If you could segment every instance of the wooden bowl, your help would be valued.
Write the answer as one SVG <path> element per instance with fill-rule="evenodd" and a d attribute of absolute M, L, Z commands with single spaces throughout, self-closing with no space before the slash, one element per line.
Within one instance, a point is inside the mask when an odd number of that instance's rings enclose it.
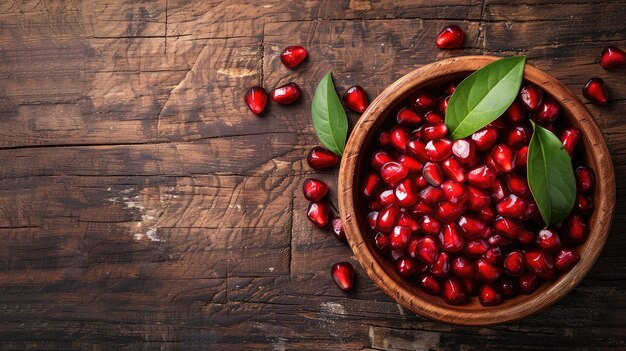
<path fill-rule="evenodd" d="M 499 58 L 486 56 L 466 56 L 447 59 L 421 67 L 404 76 L 388 87 L 374 100 L 353 129 L 343 155 L 339 176 L 339 208 L 349 243 L 356 257 L 366 272 L 381 289 L 401 305 L 417 314 L 434 320 L 463 325 L 487 325 L 513 321 L 536 313 L 553 304 L 570 292 L 586 275 L 598 257 L 608 236 L 615 203 L 615 190 L 614 173 L 608 149 L 597 124 L 588 110 L 569 89 L 552 76 L 527 64 L 524 73 L 524 79 L 539 86 L 561 104 L 565 115 L 573 125 L 581 130 L 587 163 L 595 171 L 597 182 L 594 194 L 595 211 L 590 218 L 590 234 L 588 240 L 579 247 L 580 261 L 570 271 L 562 274 L 556 281 L 545 283 L 532 295 L 522 295 L 506 301 L 495 307 L 483 307 L 476 298 L 466 305 L 452 306 L 445 303 L 441 297 L 429 295 L 399 277 L 392 264 L 374 250 L 371 236 L 367 231 L 366 217 L 367 211 L 360 195 L 362 172 L 369 167 L 369 158 L 375 134 L 387 119 L 393 118 L 394 108 L 404 100 L 417 88 L 440 84 L 453 78 L 461 78 Z"/>

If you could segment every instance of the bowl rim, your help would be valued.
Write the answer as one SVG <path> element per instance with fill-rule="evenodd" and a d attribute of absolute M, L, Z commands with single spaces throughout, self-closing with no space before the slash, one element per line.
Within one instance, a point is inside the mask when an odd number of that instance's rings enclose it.
<path fill-rule="evenodd" d="M 359 164 L 359 153 L 380 116 L 386 117 L 385 111 L 411 91 L 444 76 L 472 72 L 500 58 L 493 56 L 460 56 L 439 61 L 422 66 L 396 80 L 374 99 L 352 130 L 341 161 L 338 186 L 339 210 L 349 244 L 360 264 L 373 281 L 388 295 L 401 305 L 419 315 L 442 322 L 461 325 L 490 325 L 513 321 L 536 313 L 555 303 L 570 292 L 587 274 L 597 259 L 608 237 L 616 199 L 613 167 L 608 149 L 603 136 L 593 116 L 573 92 L 554 77 L 526 63 L 524 71 L 524 79 L 539 86 L 561 104 L 570 117 L 570 122 L 580 130 L 585 144 L 585 152 L 589 164 L 596 174 L 596 188 L 594 194 L 595 210 L 590 219 L 590 235 L 586 242 L 578 248 L 581 258 L 577 265 L 554 281 L 546 284 L 532 294 L 516 297 L 498 306 L 469 309 L 462 306 L 453 306 L 433 302 L 426 298 L 417 295 L 403 283 L 397 281 L 386 272 L 370 250 L 359 227 L 355 203 L 357 199 L 354 184 L 356 177 L 361 174 L 356 168 Z"/>

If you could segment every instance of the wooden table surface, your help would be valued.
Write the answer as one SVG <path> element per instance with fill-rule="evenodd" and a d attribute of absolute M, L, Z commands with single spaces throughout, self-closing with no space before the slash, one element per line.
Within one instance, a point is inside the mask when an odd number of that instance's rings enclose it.
<path fill-rule="evenodd" d="M 485 350 L 626 348 L 626 204 L 621 177 L 626 170 L 626 69 L 607 71 L 594 63 L 605 46 L 614 45 L 626 49 L 626 3 L 617 1 L 483 0 L 392 1 L 346 0 L 341 1 L 169 0 L 1 1 L 0 10 L 0 349 L 50 349 L 375 350 L 450 349 Z M 605 134 L 616 170 L 618 201 L 612 233 L 598 262 L 585 280 L 565 299 L 536 316 L 510 324 L 481 328 L 464 328 L 432 322 L 411 314 L 382 293 L 356 264 L 349 248 L 307 222 L 301 189 L 302 179 L 315 174 L 336 189 L 337 169 L 314 173 L 304 162 L 308 150 L 318 143 L 309 115 L 311 96 L 322 75 L 332 68 L 339 93 L 354 84 L 361 84 L 373 98 L 397 78 L 421 65 L 452 56 L 471 54 L 527 55 L 530 63 L 555 75 L 578 94 L 588 77 L 603 77 L 612 96 L 606 108 L 588 105 Z M 257 84 L 270 88 L 293 80 L 303 88 L 303 99 L 293 106 L 272 105 L 265 118 L 257 118 L 246 109 L 242 97 L 247 88 Z M 351 260 L 359 271 L 355 294 L 345 295 L 334 286 L 328 273 L 332 262 Z M 433 46 L 434 37 L 447 24 L 457 24 L 466 31 L 465 49 L 442 51 Z M 278 59 L 282 48 L 299 43 L 309 48 L 309 59 L 297 70 L 287 70 Z M 349 113 L 352 124 L 359 117 Z"/>

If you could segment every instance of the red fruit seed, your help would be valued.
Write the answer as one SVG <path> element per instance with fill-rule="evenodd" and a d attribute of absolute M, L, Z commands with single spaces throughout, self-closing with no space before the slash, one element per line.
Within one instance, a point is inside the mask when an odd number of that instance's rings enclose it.
<path fill-rule="evenodd" d="M 264 110 L 267 104 L 268 95 L 265 89 L 259 86 L 252 86 L 246 93 L 244 99 L 245 102 L 250 111 L 257 115 L 261 114 Z"/>
<path fill-rule="evenodd" d="M 333 280 L 338 287 L 345 292 L 349 292 L 353 289 L 355 272 L 353 266 L 348 262 L 340 262 L 334 264 L 331 268 L 331 276 Z"/>
<path fill-rule="evenodd" d="M 626 53 L 622 50 L 616 47 L 608 47 L 603 50 L 599 63 L 603 68 L 607 69 L 621 66 L 626 65 Z"/>
<path fill-rule="evenodd" d="M 301 91 L 299 87 L 296 83 L 289 83 L 282 86 L 276 88 L 272 91 L 270 96 L 273 101 L 277 103 L 285 105 L 290 104 L 294 102 L 299 99 L 301 95 Z"/>
<path fill-rule="evenodd" d="M 608 101 L 608 92 L 606 86 L 604 82 L 601 78 L 590 78 L 584 86 L 582 91 L 585 98 L 591 102 L 597 105 L 605 105 Z"/>
<path fill-rule="evenodd" d="M 463 30 L 459 27 L 455 25 L 451 25 L 443 29 L 438 36 L 436 40 L 436 44 L 438 48 L 443 49 L 452 49 L 460 47 L 463 43 L 464 39 L 464 34 Z"/>
<path fill-rule="evenodd" d="M 349 88 L 346 92 L 343 97 L 343 101 L 345 106 L 358 113 L 362 113 L 366 110 L 369 105 L 369 100 L 365 91 L 361 86 L 356 85 Z"/>
<path fill-rule="evenodd" d="M 307 178 L 303 183 L 303 190 L 304 196 L 308 201 L 316 202 L 320 200 L 327 194 L 328 190 L 328 186 L 322 181 L 317 179 L 311 178 Z"/>
<path fill-rule="evenodd" d="M 339 159 L 338 156 L 333 153 L 327 149 L 320 146 L 316 146 L 311 149 L 306 160 L 311 168 L 316 169 L 328 168 L 333 166 L 337 164 Z"/>
<path fill-rule="evenodd" d="M 307 212 L 307 216 L 310 221 L 320 228 L 326 228 L 329 222 L 329 218 L 330 208 L 327 202 L 319 201 L 321 202 L 312 202 L 309 206 Z"/>
<path fill-rule="evenodd" d="M 281 62 L 288 68 L 294 68 L 300 64 L 300 63 L 306 59 L 307 55 L 307 50 L 302 46 L 287 46 L 283 51 L 280 56 Z"/>

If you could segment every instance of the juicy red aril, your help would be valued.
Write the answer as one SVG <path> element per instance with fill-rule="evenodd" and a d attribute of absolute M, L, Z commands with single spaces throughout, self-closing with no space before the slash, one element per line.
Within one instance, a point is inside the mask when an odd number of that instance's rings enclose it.
<path fill-rule="evenodd" d="M 466 187 L 454 181 L 447 181 L 441 184 L 441 188 L 447 201 L 451 203 L 464 203 L 467 199 L 468 193 L 467 195 Z"/>
<path fill-rule="evenodd" d="M 447 97 L 439 99 L 436 104 L 437 105 L 437 109 L 444 114 L 446 113 L 449 101 L 451 97 L 452 96 L 447 96 Z"/>
<path fill-rule="evenodd" d="M 413 110 L 407 107 L 405 107 L 398 111 L 397 116 L 396 114 L 397 123 L 402 125 L 411 126 L 416 126 L 420 125 L 423 121 L 423 117 Z"/>
<path fill-rule="evenodd" d="M 543 91 L 536 86 L 532 85 L 527 85 L 522 87 L 520 91 L 520 96 L 521 100 L 527 109 L 533 111 L 537 109 L 541 105 L 543 98 Z"/>
<path fill-rule="evenodd" d="M 445 93 L 448 95 L 452 95 L 455 91 L 457 87 L 458 86 L 454 83 L 448 83 L 447 87 L 446 85 Z"/>
<path fill-rule="evenodd" d="M 496 209 L 499 214 L 506 217 L 518 217 L 522 215 L 526 209 L 527 203 L 524 199 L 516 195 L 511 194 L 496 204 Z"/>
<path fill-rule="evenodd" d="M 409 258 L 402 258 L 397 261 L 396 268 L 398 274 L 405 278 L 406 278 L 412 275 L 416 272 L 418 268 L 418 264 L 413 260 Z"/>
<path fill-rule="evenodd" d="M 397 223 L 399 226 L 403 226 L 407 227 L 413 232 L 415 232 L 419 230 L 419 224 L 410 214 L 406 213 L 401 213 Z"/>
<path fill-rule="evenodd" d="M 519 101 L 515 100 L 504 113 L 509 122 L 515 124 L 519 123 L 523 121 L 527 118 L 528 113 Z"/>
<path fill-rule="evenodd" d="M 501 294 L 503 298 L 508 299 L 517 296 L 517 289 L 516 287 L 510 280 L 506 279 L 502 279 L 494 283 L 496 290 Z"/>
<path fill-rule="evenodd" d="M 316 179 L 310 178 L 306 178 L 303 184 L 303 190 L 304 196 L 308 201 L 316 202 L 320 200 L 327 194 L 328 190 L 328 186 L 323 181 Z"/>
<path fill-rule="evenodd" d="M 621 66 L 626 65 L 626 53 L 622 50 L 616 47 L 611 46 L 604 49 L 600 58 L 599 64 L 604 68 L 607 69 Z"/>
<path fill-rule="evenodd" d="M 474 278 L 476 273 L 476 269 L 474 263 L 464 257 L 456 257 L 452 262 L 452 273 L 462 278 L 466 278 L 470 279 Z"/>
<path fill-rule="evenodd" d="M 401 155 L 398 159 L 398 163 L 399 162 L 403 164 L 408 168 L 410 172 L 417 172 L 421 171 L 423 164 L 423 163 L 416 159 L 410 156 L 405 155 Z"/>
<path fill-rule="evenodd" d="M 415 177 L 414 180 L 416 184 L 419 189 L 422 189 L 428 186 L 429 185 L 425 178 L 421 175 Z M 420 168 L 421 170 L 421 167 Z"/>
<path fill-rule="evenodd" d="M 507 145 L 515 148 L 523 145 L 527 145 L 531 139 L 532 133 L 531 128 L 527 125 L 518 125 L 510 129 L 507 135 Z"/>
<path fill-rule="evenodd" d="M 300 64 L 300 63 L 306 59 L 307 55 L 307 50 L 302 46 L 287 46 L 282 52 L 280 56 L 281 62 L 288 68 L 294 68 Z"/>
<path fill-rule="evenodd" d="M 489 236 L 487 241 L 489 245 L 493 246 L 497 246 L 508 247 L 512 245 L 512 240 L 503 236 L 499 234 L 494 234 Z"/>
<path fill-rule="evenodd" d="M 357 85 L 349 88 L 343 96 L 343 101 L 345 106 L 358 113 L 363 113 L 369 105 L 369 101 L 367 95 L 365 91 L 362 87 Z"/>
<path fill-rule="evenodd" d="M 494 210 L 490 207 L 483 207 L 476 212 L 476 215 L 479 220 L 481 220 L 486 223 L 492 221 L 496 215 Z"/>
<path fill-rule="evenodd" d="M 506 257 L 504 261 L 504 267 L 508 275 L 513 276 L 519 276 L 523 274 L 524 270 L 523 253 L 519 250 L 514 250 L 509 253 Z"/>
<path fill-rule="evenodd" d="M 481 233 L 485 227 L 485 223 L 471 216 L 464 215 L 459 218 L 457 223 L 462 232 L 466 238 L 470 239 L 470 240 L 478 238 Z"/>
<path fill-rule="evenodd" d="M 528 146 L 522 146 L 516 153 L 516 160 L 517 168 L 521 168 L 522 169 L 526 168 L 527 164 L 528 150 Z"/>
<path fill-rule="evenodd" d="M 353 266 L 348 262 L 340 262 L 334 264 L 331 268 L 331 276 L 333 280 L 338 287 L 345 292 L 349 292 L 353 289 L 355 272 Z"/>
<path fill-rule="evenodd" d="M 489 263 L 482 259 L 477 260 L 477 265 L 478 277 L 484 281 L 488 282 L 492 282 L 497 280 L 502 274 L 502 268 L 498 266 Z"/>
<path fill-rule="evenodd" d="M 526 197 L 530 194 L 530 190 L 526 178 L 525 178 L 513 173 L 509 174 L 505 178 L 505 182 L 509 190 L 514 194 L 522 197 Z"/>
<path fill-rule="evenodd" d="M 450 157 L 441 163 L 441 167 L 446 177 L 459 183 L 464 183 L 467 177 L 465 169 L 463 167 L 456 158 Z"/>
<path fill-rule="evenodd" d="M 444 160 L 450 156 L 452 152 L 452 143 L 449 139 L 430 140 L 425 146 L 425 150 L 426 156 L 428 161 L 435 162 L 440 162 Z"/>
<path fill-rule="evenodd" d="M 510 194 L 508 189 L 503 183 L 500 179 L 496 179 L 493 184 L 489 187 L 489 191 L 492 198 L 496 201 L 500 201 L 502 200 Z"/>
<path fill-rule="evenodd" d="M 245 102 L 250 111 L 258 115 L 262 113 L 267 105 L 268 95 L 265 89 L 259 86 L 252 86 L 246 93 L 244 99 Z"/>
<path fill-rule="evenodd" d="M 385 183 L 390 186 L 394 186 L 397 184 L 408 175 L 408 168 L 402 164 L 394 161 L 385 163 L 381 168 L 380 173 L 382 178 Z"/>
<path fill-rule="evenodd" d="M 569 248 L 562 248 L 557 254 L 555 258 L 555 262 L 554 263 L 556 268 L 561 271 L 565 271 L 569 269 L 579 261 L 580 257 L 577 251 L 573 249 Z"/>
<path fill-rule="evenodd" d="M 377 217 L 377 229 L 384 233 L 389 233 L 394 227 L 397 219 L 400 212 L 399 208 L 394 204 L 392 204 L 380 210 Z"/>
<path fill-rule="evenodd" d="M 569 217 L 566 221 L 565 230 L 566 235 L 571 242 L 579 244 L 585 242 L 589 234 L 589 229 L 587 224 L 584 218 L 578 215 L 574 215 Z"/>
<path fill-rule="evenodd" d="M 538 123 L 545 125 L 549 124 L 555 121 L 559 117 L 561 110 L 560 104 L 550 99 L 546 99 L 540 107 L 533 116 L 533 119 Z"/>
<path fill-rule="evenodd" d="M 381 253 L 385 253 L 389 250 L 390 246 L 389 239 L 386 235 L 379 232 L 375 236 L 374 241 L 377 248 Z"/>
<path fill-rule="evenodd" d="M 423 91 L 418 91 L 412 95 L 411 99 L 411 103 L 414 108 L 421 111 L 428 110 L 432 108 L 435 102 L 435 98 L 430 94 Z"/>
<path fill-rule="evenodd" d="M 457 219 L 465 211 L 465 207 L 461 204 L 448 202 L 442 202 L 437 208 L 436 217 L 445 223 L 449 223 Z"/>
<path fill-rule="evenodd" d="M 442 224 L 439 221 L 428 215 L 424 215 L 420 220 L 420 228 L 421 226 L 423 232 L 428 233 L 426 234 L 436 235 L 440 232 Z"/>
<path fill-rule="evenodd" d="M 435 263 L 440 252 L 439 247 L 436 240 L 429 236 L 425 236 L 417 240 L 417 242 L 409 247 L 409 255 L 413 258 L 417 258 L 422 262 L 429 265 Z"/>
<path fill-rule="evenodd" d="M 390 140 L 391 145 L 396 149 L 401 152 L 405 152 L 407 143 L 409 139 L 409 132 L 405 128 L 395 125 L 397 126 L 392 127 L 389 132 Z"/>
<path fill-rule="evenodd" d="M 605 85 L 604 81 L 600 78 L 590 78 L 584 86 L 582 91 L 585 98 L 591 102 L 597 105 L 605 105 L 608 101 L 608 92 Z"/>
<path fill-rule="evenodd" d="M 336 217 L 332 220 L 331 225 L 333 233 L 338 240 L 345 242 L 347 241 L 343 225 L 341 218 L 337 217 Z"/>
<path fill-rule="evenodd" d="M 310 203 L 309 208 L 308 206 L 307 216 L 310 221 L 320 228 L 324 228 L 328 225 L 329 221 L 329 217 L 330 209 L 328 203 L 322 201 L 318 202 L 314 202 Z"/>
<path fill-rule="evenodd" d="M 538 287 L 540 282 L 540 278 L 538 276 L 531 273 L 527 273 L 518 278 L 518 286 L 520 290 L 523 294 L 530 294 L 534 292 Z"/>
<path fill-rule="evenodd" d="M 563 145 L 566 151 L 571 155 L 580 139 L 580 131 L 575 128 L 565 128 L 561 133 L 559 138 Z"/>
<path fill-rule="evenodd" d="M 432 124 L 444 123 L 444 117 L 437 113 L 433 111 L 429 111 L 425 113 L 424 117 L 427 123 Z"/>
<path fill-rule="evenodd" d="M 426 162 L 422 168 L 422 174 L 428 183 L 433 186 L 439 186 L 444 180 L 444 178 L 438 163 Z"/>
<path fill-rule="evenodd" d="M 428 161 L 428 158 L 426 154 L 425 144 L 421 140 L 418 136 L 409 140 L 405 146 L 405 151 L 411 155 L 415 157 L 422 162 Z"/>
<path fill-rule="evenodd" d="M 481 239 L 476 239 L 478 240 L 473 240 L 466 243 L 466 247 L 465 252 L 471 256 L 479 256 L 483 254 L 488 250 L 489 246 L 489 244 L 485 241 Z"/>
<path fill-rule="evenodd" d="M 377 194 L 377 199 L 381 207 L 385 207 L 390 205 L 396 202 L 396 198 L 394 190 L 390 189 L 385 190 L 381 191 Z"/>
<path fill-rule="evenodd" d="M 423 274 L 418 277 L 418 283 L 421 288 L 428 293 L 433 295 L 437 295 L 439 294 L 441 290 L 441 286 L 438 280 L 432 276 L 427 274 Z"/>
<path fill-rule="evenodd" d="M 439 203 L 444 197 L 443 191 L 439 188 L 437 188 L 430 186 L 428 186 L 420 191 L 420 199 L 427 205 L 431 206 L 435 206 L 439 204 Z"/>
<path fill-rule="evenodd" d="M 471 139 L 474 143 L 477 150 L 481 151 L 485 151 L 489 149 L 494 145 L 498 138 L 498 131 L 494 128 L 484 128 L 472 134 Z"/>
<path fill-rule="evenodd" d="M 440 139 L 446 136 L 448 132 L 448 127 L 443 123 L 439 123 L 437 124 L 427 124 L 422 127 L 422 138 L 425 140 L 431 140 Z"/>
<path fill-rule="evenodd" d="M 587 193 L 592 191 L 595 185 L 595 176 L 594 172 L 591 168 L 584 166 L 579 166 L 575 171 L 576 184 L 578 191 L 583 193 Z"/>
<path fill-rule="evenodd" d="M 471 170 L 467 175 L 467 180 L 469 184 L 480 188 L 487 188 L 492 185 L 496 178 L 496 173 L 494 169 L 487 165 L 481 165 Z"/>
<path fill-rule="evenodd" d="M 463 30 L 459 27 L 455 25 L 451 25 L 444 28 L 440 33 L 436 39 L 436 44 L 438 48 L 443 49 L 451 49 L 460 47 L 463 43 L 464 39 L 464 34 Z"/>
<path fill-rule="evenodd" d="M 467 203 L 468 208 L 475 211 L 479 210 L 487 206 L 491 203 L 491 197 L 485 192 L 472 186 L 467 186 L 467 192 L 468 196 Z"/>
<path fill-rule="evenodd" d="M 390 144 L 390 137 L 388 132 L 384 131 L 380 133 L 378 137 L 378 145 L 381 146 L 386 146 Z"/>
<path fill-rule="evenodd" d="M 493 148 L 490 154 L 497 169 L 503 172 L 512 172 L 515 168 L 515 153 L 508 145 L 504 144 L 500 144 Z"/>
<path fill-rule="evenodd" d="M 391 246 L 392 249 L 399 249 L 405 247 L 409 241 L 411 234 L 411 229 L 407 227 L 401 226 L 395 226 L 390 236 Z"/>
<path fill-rule="evenodd" d="M 588 214 L 592 212 L 593 208 L 593 200 L 591 197 L 581 194 L 577 194 L 574 207 L 579 213 L 584 214 Z"/>
<path fill-rule="evenodd" d="M 554 263 L 553 259 L 547 252 L 540 250 L 533 250 L 523 253 L 525 266 L 528 270 L 530 272 L 545 279 L 551 279 L 554 275 Z"/>
<path fill-rule="evenodd" d="M 402 207 L 410 207 L 418 201 L 419 195 L 419 191 L 417 187 L 413 181 L 409 178 L 405 178 L 405 179 L 401 181 L 395 189 L 395 196 L 397 204 Z"/>
<path fill-rule="evenodd" d="M 433 208 L 427 205 L 426 203 L 422 202 L 418 202 L 413 206 L 412 210 L 414 215 L 420 217 L 424 215 L 432 214 L 434 212 Z"/>
<path fill-rule="evenodd" d="M 271 99 L 277 103 L 285 105 L 290 104 L 294 102 L 299 99 L 301 95 L 301 91 L 299 87 L 296 83 L 289 83 L 282 86 L 276 88 L 272 91 L 270 95 Z"/>
<path fill-rule="evenodd" d="M 367 218 L 367 222 L 370 229 L 373 230 L 376 228 L 377 224 L 376 225 L 377 221 L 378 213 L 377 211 L 372 211 L 368 213 Z"/>
<path fill-rule="evenodd" d="M 436 261 L 430 266 L 429 270 L 432 275 L 438 277 L 443 277 L 449 274 L 450 268 L 450 255 L 444 252 L 441 252 L 438 257 Z"/>
<path fill-rule="evenodd" d="M 459 139 L 454 142 L 452 148 L 452 152 L 455 157 L 461 162 L 466 164 L 471 163 L 475 156 L 475 151 L 473 143 L 471 141 L 463 139 Z"/>
<path fill-rule="evenodd" d="M 515 239 L 519 235 L 519 231 L 523 228 L 522 224 L 515 220 L 511 218 L 501 217 L 503 216 L 497 216 L 494 221 L 493 228 L 498 232 L 511 239 Z"/>
<path fill-rule="evenodd" d="M 333 153 L 327 149 L 320 146 L 316 146 L 311 149 L 308 155 L 307 160 L 310 167 L 316 169 L 328 168 L 333 166 L 338 163 L 338 156 Z"/>
<path fill-rule="evenodd" d="M 442 297 L 448 304 L 453 305 L 459 305 L 465 303 L 468 297 L 464 289 L 464 286 L 461 280 L 455 277 L 447 277 L 443 282 L 443 286 Z"/>
<path fill-rule="evenodd" d="M 487 284 L 483 284 L 480 288 L 479 293 L 479 300 L 482 306 L 496 306 L 501 303 L 503 299 L 501 294 L 491 285 Z"/>
<path fill-rule="evenodd" d="M 554 251 L 558 250 L 561 246 L 561 242 L 559 236 L 555 231 L 547 229 L 543 229 L 538 233 L 536 241 L 538 247 L 550 251 Z"/>
<path fill-rule="evenodd" d="M 366 198 L 372 198 L 377 190 L 381 183 L 380 177 L 376 173 L 372 172 L 368 172 L 365 178 L 365 183 L 363 187 L 363 193 Z M 305 191 L 305 198 L 306 196 L 306 188 Z M 311 201 L 315 201 L 317 200 L 312 200 L 308 199 Z M 307 183 L 305 182 L 305 188 Z M 326 192 L 328 189 L 326 186 Z"/>
<path fill-rule="evenodd" d="M 374 169 L 379 170 L 385 164 L 394 160 L 392 158 L 387 152 L 383 151 L 379 150 L 379 151 L 374 152 L 373 156 L 372 154 L 371 164 Z"/>
<path fill-rule="evenodd" d="M 502 251 L 500 247 L 498 246 L 492 246 L 483 254 L 482 259 L 484 260 L 488 263 L 494 265 L 500 264 L 503 258 L 502 257 Z"/>
<path fill-rule="evenodd" d="M 459 230 L 455 223 L 451 223 L 446 225 L 439 235 L 439 239 L 441 243 L 441 248 L 446 251 L 451 252 L 458 252 L 462 250 L 464 246 L 465 242 L 463 238 L 460 234 Z"/>

